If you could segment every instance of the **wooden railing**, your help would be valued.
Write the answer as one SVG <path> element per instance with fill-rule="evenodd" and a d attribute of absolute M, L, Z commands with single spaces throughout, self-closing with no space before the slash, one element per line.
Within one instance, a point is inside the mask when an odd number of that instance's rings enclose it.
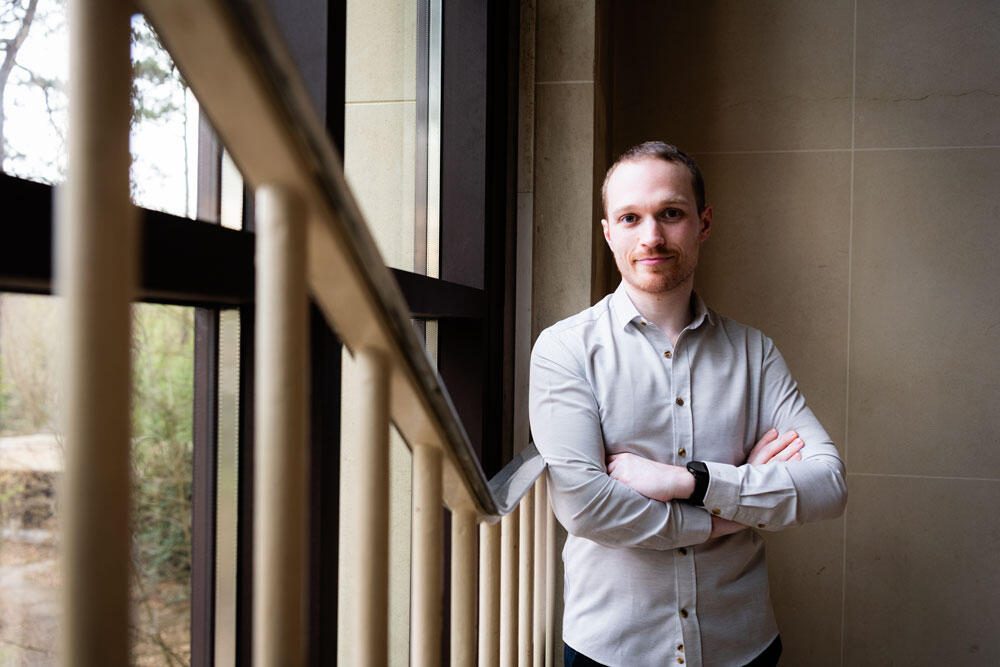
<path fill-rule="evenodd" d="M 144 0 L 140 8 L 155 27 L 257 197 L 256 445 L 253 657 L 257 665 L 306 663 L 306 573 L 307 293 L 311 294 L 360 367 L 363 391 L 360 441 L 343 444 L 364 452 L 354 473 L 361 481 L 360 532 L 340 549 L 356 549 L 360 594 L 353 596 L 356 636 L 347 638 L 356 665 L 388 665 L 388 439 L 391 420 L 413 453 L 411 662 L 416 665 L 440 665 L 441 617 L 442 504 L 452 511 L 450 656 L 453 665 L 552 665 L 552 600 L 555 575 L 554 520 L 548 507 L 542 461 L 531 445 L 493 480 L 487 481 L 436 372 L 412 328 L 405 302 L 381 257 L 343 177 L 340 162 L 266 11 L 254 0 Z M 128 472 L 129 310 L 135 271 L 134 223 L 128 190 L 129 16 L 134 6 L 121 0 L 71 0 L 70 154 L 66 192 L 59 204 L 57 285 L 67 300 L 67 453 L 63 539 L 66 582 L 62 623 L 64 662 L 76 665 L 125 665 L 128 660 Z"/>

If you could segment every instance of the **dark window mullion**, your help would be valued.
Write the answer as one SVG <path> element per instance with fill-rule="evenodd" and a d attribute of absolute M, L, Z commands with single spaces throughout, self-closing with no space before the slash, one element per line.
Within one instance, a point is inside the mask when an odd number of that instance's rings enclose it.
<path fill-rule="evenodd" d="M 191 613 L 190 618 L 191 667 L 210 667 L 214 666 L 216 581 L 216 520 L 217 514 L 219 378 L 219 308 L 196 308 L 194 346 L 194 412 L 192 482 Z M 218 223 L 221 197 L 221 146 L 203 110 L 199 117 L 197 175 L 197 218 Z"/>
<path fill-rule="evenodd" d="M 211 667 L 214 663 L 215 627 L 216 495 L 217 483 L 219 310 L 198 308 L 195 312 L 194 362 L 194 406 L 192 511 L 191 596 L 191 667 Z"/>

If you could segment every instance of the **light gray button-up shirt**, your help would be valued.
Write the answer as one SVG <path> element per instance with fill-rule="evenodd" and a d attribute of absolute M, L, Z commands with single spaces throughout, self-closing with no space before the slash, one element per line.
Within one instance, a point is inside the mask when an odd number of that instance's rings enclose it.
<path fill-rule="evenodd" d="M 756 530 L 773 530 L 840 515 L 846 501 L 845 470 L 834 445 L 807 405 L 774 343 L 762 333 L 711 311 L 693 294 L 694 319 L 672 346 L 664 331 L 644 321 L 621 286 L 598 304 L 543 331 L 533 348 L 530 381 L 530 423 L 535 444 L 548 465 L 550 495 L 555 514 L 569 533 L 563 554 L 565 570 L 564 640 L 576 650 L 607 665 L 743 665 L 764 650 L 778 633 L 769 598 L 763 541 Z M 705 461 L 712 477 L 702 507 L 651 500 L 606 475 L 606 456 L 627 451 L 660 462 L 682 466 L 692 460 Z M 754 444 L 771 428 L 797 431 L 805 443 L 801 461 L 753 466 L 744 464 Z M 709 541 L 712 513 L 752 528 Z"/>

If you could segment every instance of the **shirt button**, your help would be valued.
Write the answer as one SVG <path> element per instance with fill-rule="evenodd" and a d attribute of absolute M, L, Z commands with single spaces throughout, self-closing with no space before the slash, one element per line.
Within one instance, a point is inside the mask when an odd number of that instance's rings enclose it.
<path fill-rule="evenodd" d="M 684 404 L 684 399 L 680 397 L 676 397 L 675 401 L 678 406 L 683 406 Z"/>
<path fill-rule="evenodd" d="M 756 526 L 759 528 L 765 528 L 765 524 L 764 523 L 760 523 Z"/>
<path fill-rule="evenodd" d="M 712 514 L 716 515 L 720 515 L 721 514 L 721 510 L 717 508 L 715 508 L 711 510 Z"/>
<path fill-rule="evenodd" d="M 677 647 L 677 649 L 679 652 L 683 652 L 684 651 L 684 647 L 683 644 L 679 644 Z"/>
<path fill-rule="evenodd" d="M 682 547 L 678 549 L 678 551 L 680 554 L 681 555 L 686 555 L 687 553 L 687 549 Z"/>
<path fill-rule="evenodd" d="M 684 663 L 684 659 L 682 657 L 678 657 L 677 660 L 678 663 L 682 664 Z"/>
<path fill-rule="evenodd" d="M 641 325 L 646 326 L 647 324 L 648 323 L 644 320 L 641 320 Z"/>
<path fill-rule="evenodd" d="M 688 613 L 686 609 L 682 608 L 679 612 L 682 618 L 686 618 L 688 617 Z"/>
<path fill-rule="evenodd" d="M 679 456 L 684 457 L 686 456 L 686 451 L 684 448 L 680 448 L 678 451 Z"/>
<path fill-rule="evenodd" d="M 670 350 L 668 350 L 664 352 L 664 357 L 667 358 L 671 358 L 672 356 L 672 354 Z"/>

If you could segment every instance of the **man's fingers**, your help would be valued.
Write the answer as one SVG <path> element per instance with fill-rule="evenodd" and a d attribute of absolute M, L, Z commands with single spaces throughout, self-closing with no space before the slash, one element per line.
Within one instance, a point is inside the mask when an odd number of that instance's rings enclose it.
<path fill-rule="evenodd" d="M 785 461 L 792 460 L 792 456 L 799 455 L 801 457 L 799 453 L 804 445 L 804 443 L 801 438 L 797 437 L 783 449 L 775 454 L 771 459 L 771 461 Z"/>
<path fill-rule="evenodd" d="M 627 472 L 627 466 L 629 462 L 629 457 L 634 456 L 627 452 L 621 452 L 607 456 L 606 465 L 607 473 L 617 480 L 616 473 L 620 472 L 623 473 Z"/>
<path fill-rule="evenodd" d="M 762 449 L 779 437 L 777 429 L 772 428 L 764 434 L 764 436 L 755 444 L 748 457 L 748 462 L 753 462 L 754 458 L 759 454 Z"/>
<path fill-rule="evenodd" d="M 788 460 L 793 461 L 800 461 L 802 460 L 802 456 L 800 452 L 798 452 Z"/>
<path fill-rule="evenodd" d="M 751 453 L 746 462 L 755 465 L 767 464 L 775 455 L 784 450 L 799 436 L 795 431 L 789 431 L 776 438 L 770 438 L 771 430 L 761 440 Z"/>

